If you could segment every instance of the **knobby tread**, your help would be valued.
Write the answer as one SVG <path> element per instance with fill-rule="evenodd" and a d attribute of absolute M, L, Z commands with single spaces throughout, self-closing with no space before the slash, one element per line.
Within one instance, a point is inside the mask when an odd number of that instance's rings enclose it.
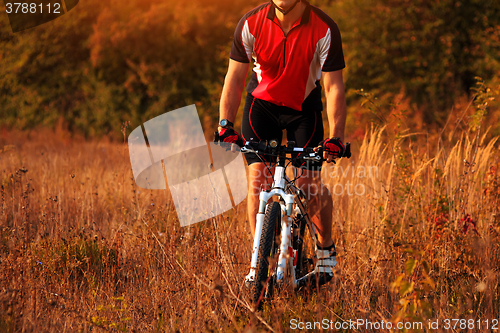
<path fill-rule="evenodd" d="M 276 241 L 276 235 L 279 239 L 281 228 L 281 208 L 278 202 L 273 202 L 268 205 L 264 219 L 258 254 L 256 275 L 252 290 L 253 303 L 259 308 L 262 303 L 261 294 L 265 295 L 265 287 L 269 288 L 268 293 L 272 294 L 272 280 L 267 286 L 266 284 L 268 277 L 273 272 L 269 272 L 269 257 L 274 257 L 278 252 L 279 246 Z"/>

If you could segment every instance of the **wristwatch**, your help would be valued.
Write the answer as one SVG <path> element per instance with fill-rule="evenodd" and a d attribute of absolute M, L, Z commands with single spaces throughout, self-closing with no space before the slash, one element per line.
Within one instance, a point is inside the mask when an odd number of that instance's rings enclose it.
<path fill-rule="evenodd" d="M 225 129 L 229 127 L 233 127 L 234 125 L 233 123 L 226 119 L 222 119 L 221 121 L 220 119 L 219 125 L 220 127 L 225 128 Z"/>

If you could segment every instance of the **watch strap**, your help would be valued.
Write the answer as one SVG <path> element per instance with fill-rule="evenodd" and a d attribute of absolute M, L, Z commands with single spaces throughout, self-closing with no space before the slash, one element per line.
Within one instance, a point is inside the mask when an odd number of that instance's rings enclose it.
<path fill-rule="evenodd" d="M 219 126 L 221 126 L 223 128 L 234 127 L 234 124 L 230 121 L 226 119 L 223 119 L 219 122 Z M 221 124 L 223 120 L 224 120 L 228 123 L 224 126 L 221 125 L 223 124 Z"/>

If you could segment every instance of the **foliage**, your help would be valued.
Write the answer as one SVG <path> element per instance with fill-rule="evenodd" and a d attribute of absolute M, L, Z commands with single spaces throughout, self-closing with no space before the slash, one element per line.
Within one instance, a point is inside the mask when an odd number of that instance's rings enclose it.
<path fill-rule="evenodd" d="M 0 331 L 7 332 L 42 330 L 47 332 L 72 331 L 215 331 L 220 332 L 265 331 L 268 327 L 281 332 L 293 331 L 290 320 L 315 322 L 326 319 L 334 323 L 360 319 L 381 322 L 426 322 L 450 318 L 473 320 L 499 318 L 500 214 L 500 158 L 497 139 L 487 140 L 482 130 L 465 127 L 465 132 L 458 130 L 457 137 L 443 136 L 440 145 L 438 136 L 416 135 L 403 125 L 392 128 L 374 126 L 359 145 L 353 144 L 353 157 L 323 168 L 324 185 L 330 187 L 335 207 L 333 233 L 338 255 L 338 265 L 334 279 L 317 293 L 306 290 L 295 292 L 287 291 L 265 304 L 261 312 L 255 313 L 245 305 L 250 296 L 243 284 L 250 260 L 252 240 L 246 218 L 246 202 L 219 217 L 184 228 L 180 227 L 169 191 L 139 189 L 134 183 L 126 145 L 106 141 L 69 139 L 65 131 L 0 132 L 0 285 Z M 478 97 L 478 108 L 485 103 Z"/>
<path fill-rule="evenodd" d="M 413 102 L 425 107 L 425 119 L 428 123 L 437 121 L 444 124 L 445 115 L 442 111 L 453 106 L 456 98 L 465 92 L 469 93 L 475 82 L 475 76 L 480 76 L 488 81 L 497 76 L 500 68 L 500 45 L 499 41 L 500 5 L 497 1 L 467 0 L 463 1 L 449 0 L 418 0 L 414 1 L 394 0 L 389 1 L 369 0 L 339 1 L 332 10 L 340 25 L 347 56 L 347 86 L 351 89 L 364 89 L 380 96 L 393 95 L 402 92 L 411 98 Z"/>
<path fill-rule="evenodd" d="M 54 21 L 18 34 L 11 34 L 6 15 L 0 17 L 0 106 L 2 113 L 0 124 L 22 128 L 30 128 L 40 125 L 54 125 L 61 117 L 70 129 L 75 129 L 88 135 L 109 133 L 118 134 L 120 124 L 127 119 L 135 126 L 159 114 L 193 103 L 212 105 L 211 110 L 201 109 L 214 115 L 218 110 L 210 100 L 219 96 L 212 96 L 214 83 L 222 82 L 223 68 L 227 66 L 228 52 L 234 28 L 243 10 L 249 9 L 247 2 L 223 0 L 199 0 L 183 3 L 172 1 L 132 1 L 120 4 L 92 0 L 79 3 L 78 7 Z"/>
<path fill-rule="evenodd" d="M 211 128 L 217 116 L 219 98 L 234 29 L 241 15 L 261 2 L 254 1 L 205 0 L 183 1 L 135 0 L 118 5 L 110 1 L 89 0 L 79 3 L 75 9 L 52 22 L 20 33 L 11 34 L 6 14 L 0 17 L 0 125 L 23 129 L 60 124 L 89 136 L 110 133 L 118 138 L 121 124 L 128 120 L 133 127 L 164 112 L 196 102 L 206 128 Z M 489 86 L 498 86 L 500 43 L 500 4 L 496 1 L 467 0 L 415 1 L 346 0 L 338 1 L 316 0 L 311 2 L 327 12 L 339 25 L 342 34 L 346 63 L 346 88 L 351 91 L 363 89 L 393 103 L 396 96 L 401 95 L 413 113 L 420 108 L 426 123 L 444 123 L 446 112 L 462 94 L 472 92 L 476 76 L 481 76 Z M 499 110 L 496 106 L 488 116 L 497 119 Z"/>

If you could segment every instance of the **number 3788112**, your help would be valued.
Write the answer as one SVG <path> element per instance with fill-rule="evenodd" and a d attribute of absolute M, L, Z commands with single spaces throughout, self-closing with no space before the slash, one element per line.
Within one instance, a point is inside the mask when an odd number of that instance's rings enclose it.
<path fill-rule="evenodd" d="M 38 3 L 6 3 L 5 5 L 7 14 L 12 14 L 10 13 L 18 14 L 22 13 L 27 14 L 29 13 L 34 14 L 38 13 L 61 14 L 61 3 L 36 4 Z"/>

